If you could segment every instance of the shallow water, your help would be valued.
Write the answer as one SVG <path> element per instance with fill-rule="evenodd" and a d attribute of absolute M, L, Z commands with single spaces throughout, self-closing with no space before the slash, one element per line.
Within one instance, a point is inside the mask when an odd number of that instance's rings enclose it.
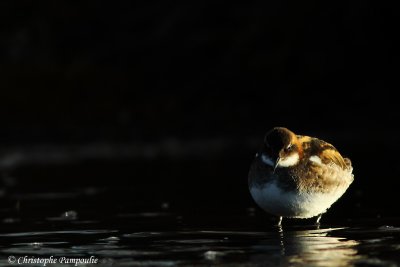
<path fill-rule="evenodd" d="M 3 172 L 3 185 L 0 189 L 0 266 L 44 266 L 43 261 L 53 260 L 45 266 L 66 266 L 65 261 L 82 260 L 80 266 L 283 266 L 400 266 L 400 221 L 397 210 L 387 204 L 384 195 L 377 204 L 368 190 L 355 184 L 322 218 L 321 225 L 317 228 L 311 220 L 284 220 L 282 228 L 275 227 L 273 219 L 256 207 L 248 192 L 246 176 L 249 167 L 240 160 L 234 162 L 189 160 L 185 161 L 160 161 L 148 163 L 144 161 L 102 163 L 97 162 L 81 164 L 23 166 Z M 232 164 L 240 167 L 239 171 L 231 168 Z"/>
<path fill-rule="evenodd" d="M 239 266 L 400 266 L 400 226 L 399 219 L 382 219 L 351 221 L 337 221 L 333 224 L 323 223 L 318 227 L 309 222 L 286 220 L 282 228 L 276 227 L 263 214 L 252 211 L 248 213 L 211 215 L 208 219 L 201 215 L 184 215 L 169 211 L 167 203 L 162 203 L 160 210 L 148 212 L 107 214 L 107 218 L 94 218 L 90 220 L 76 211 L 65 211 L 56 216 L 41 217 L 28 212 L 19 216 L 4 217 L 1 224 L 0 266 L 43 266 L 43 264 L 31 264 L 26 262 L 37 260 L 52 259 L 58 261 L 45 266 L 66 266 L 63 260 L 76 259 L 97 260 L 97 263 L 80 264 L 80 266 Z"/>

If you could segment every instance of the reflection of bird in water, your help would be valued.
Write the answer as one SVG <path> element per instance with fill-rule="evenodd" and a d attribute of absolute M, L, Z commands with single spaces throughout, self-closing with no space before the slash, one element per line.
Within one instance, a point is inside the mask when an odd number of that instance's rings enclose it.
<path fill-rule="evenodd" d="M 341 228 L 329 228 L 327 229 L 296 231 L 279 231 L 277 236 L 266 239 L 257 244 L 256 248 L 258 252 L 251 257 L 251 261 L 263 264 L 268 264 L 265 266 L 333 266 L 337 267 L 344 266 L 349 266 L 353 262 L 358 259 L 356 246 L 360 243 L 356 241 L 330 235 L 330 232 Z"/>
<path fill-rule="evenodd" d="M 349 159 L 343 158 L 337 150 L 330 144 L 316 138 L 305 136 L 296 135 L 286 128 L 276 127 L 266 134 L 263 146 L 254 159 L 249 172 L 249 187 L 251 195 L 257 204 L 267 212 L 280 217 L 279 226 L 283 217 L 296 218 L 308 218 L 319 216 L 316 222 L 319 223 L 320 216 L 335 202 L 341 197 L 353 181 L 352 167 Z"/>

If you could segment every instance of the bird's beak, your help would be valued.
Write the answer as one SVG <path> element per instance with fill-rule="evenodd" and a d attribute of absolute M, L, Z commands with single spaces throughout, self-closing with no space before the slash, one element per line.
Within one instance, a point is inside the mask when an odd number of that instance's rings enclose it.
<path fill-rule="evenodd" d="M 273 173 L 275 173 L 275 171 L 281 159 L 279 156 L 276 160 L 275 164 L 274 165 Z"/>

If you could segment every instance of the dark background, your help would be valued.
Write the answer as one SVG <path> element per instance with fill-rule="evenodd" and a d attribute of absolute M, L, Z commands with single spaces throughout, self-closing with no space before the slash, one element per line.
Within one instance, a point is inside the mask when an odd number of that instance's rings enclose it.
<path fill-rule="evenodd" d="M 300 134 L 316 136 L 334 144 L 343 154 L 350 157 L 354 163 L 355 182 L 343 199 L 336 204 L 336 215 L 351 216 L 395 216 L 400 214 L 396 206 L 400 166 L 398 162 L 399 140 L 398 122 L 400 114 L 398 100 L 394 90 L 398 88 L 396 32 L 394 8 L 385 3 L 369 1 L 303 2 L 271 1 L 248 2 L 240 4 L 209 1 L 170 2 L 166 1 L 136 1 L 132 3 L 66 2 L 1 1 L 0 8 L 0 164 L 2 176 L 2 197 L 20 201 L 28 194 L 51 192 L 107 192 L 95 199 L 102 199 L 112 208 L 127 203 L 140 203 L 145 207 L 151 203 L 166 203 L 174 210 L 229 212 L 242 211 L 254 205 L 247 190 L 247 170 L 266 130 L 274 126 L 285 126 Z"/>

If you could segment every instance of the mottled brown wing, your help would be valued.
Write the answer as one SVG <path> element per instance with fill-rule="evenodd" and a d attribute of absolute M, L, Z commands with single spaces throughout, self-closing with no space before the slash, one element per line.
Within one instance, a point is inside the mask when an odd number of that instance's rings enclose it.
<path fill-rule="evenodd" d="M 300 142 L 302 146 L 304 153 L 310 156 L 314 155 L 318 155 L 323 163 L 326 164 L 334 163 L 344 169 L 351 167 L 351 163 L 349 159 L 344 159 L 334 146 L 326 142 L 319 139 L 306 136 L 298 136 Z"/>
<path fill-rule="evenodd" d="M 343 169 L 346 169 L 347 167 L 345 160 L 343 158 L 337 150 L 333 148 L 334 149 L 329 149 L 323 150 L 320 154 L 321 161 L 326 164 L 333 163 L 339 166 Z"/>

